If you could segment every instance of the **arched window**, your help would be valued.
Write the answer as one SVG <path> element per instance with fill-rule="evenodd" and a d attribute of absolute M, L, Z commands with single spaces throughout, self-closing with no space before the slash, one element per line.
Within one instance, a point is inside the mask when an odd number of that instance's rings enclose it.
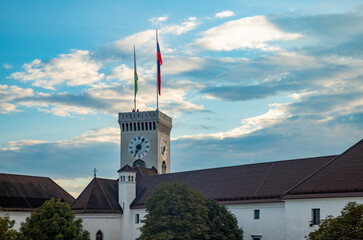
<path fill-rule="evenodd" d="M 103 240 L 103 233 L 99 230 L 96 234 L 96 240 Z"/>
<path fill-rule="evenodd" d="M 146 165 L 145 162 L 143 160 L 139 159 L 138 159 L 134 161 L 133 164 L 133 168 L 138 167 L 144 167 L 145 169 Z"/>
<path fill-rule="evenodd" d="M 130 176 L 128 176 L 128 182 L 130 182 Z"/>
<path fill-rule="evenodd" d="M 134 182 L 134 178 L 135 177 L 131 176 L 131 182 Z"/>
<path fill-rule="evenodd" d="M 163 161 L 162 164 L 162 174 L 165 174 L 167 169 L 167 167 L 165 161 Z"/>
<path fill-rule="evenodd" d="M 125 182 L 125 176 L 122 176 L 122 181 Z"/>

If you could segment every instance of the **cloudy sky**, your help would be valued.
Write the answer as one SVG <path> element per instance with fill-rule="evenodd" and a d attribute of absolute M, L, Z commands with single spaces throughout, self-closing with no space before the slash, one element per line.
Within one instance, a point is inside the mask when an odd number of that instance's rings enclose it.
<path fill-rule="evenodd" d="M 171 156 L 171 171 L 180 171 L 326 155 L 339 154 L 361 139 L 363 135 L 363 2 L 351 0 L 261 1 L 240 0 L 176 1 L 90 1 L 25 1 L 1 0 L 0 5 L 0 172 L 45 176 L 49 176 L 76 196 L 92 178 L 92 168 L 97 167 L 99 177 L 116 178 L 119 167 L 119 127 L 117 121 L 117 113 L 131 110 L 133 106 L 133 46 L 136 46 L 139 81 L 138 107 L 141 111 L 156 109 L 156 94 L 155 29 L 159 29 L 159 39 L 162 57 L 162 94 L 159 100 L 160 110 L 173 117 Z"/>

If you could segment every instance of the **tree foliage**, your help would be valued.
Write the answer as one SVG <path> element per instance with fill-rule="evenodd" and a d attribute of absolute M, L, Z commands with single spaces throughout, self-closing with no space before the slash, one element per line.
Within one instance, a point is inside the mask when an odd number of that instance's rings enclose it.
<path fill-rule="evenodd" d="M 346 206 L 341 210 L 341 215 L 335 218 L 330 216 L 320 222 L 319 228 L 315 231 L 310 233 L 307 239 L 312 240 L 335 239 L 346 240 L 350 240 L 363 239 L 363 204 L 358 204 L 355 202 L 348 202 Z"/>
<path fill-rule="evenodd" d="M 11 228 L 14 226 L 15 222 L 15 220 L 10 220 L 9 216 L 7 215 L 4 217 L 0 217 L 0 240 L 14 240 L 18 236 L 18 232 Z"/>
<path fill-rule="evenodd" d="M 209 236 L 210 234 L 210 240 L 232 240 L 243 239 L 243 230 L 239 228 L 237 220 L 233 214 L 229 212 L 227 208 L 214 200 L 206 200 L 206 205 L 208 209 L 208 217 L 209 221 L 208 224 L 210 228 Z"/>
<path fill-rule="evenodd" d="M 237 222 L 232 214 L 230 214 L 226 208 L 221 206 L 216 202 L 206 201 L 202 194 L 190 188 L 185 184 L 180 184 L 176 182 L 163 184 L 155 188 L 151 196 L 146 200 L 146 208 L 147 214 L 142 222 L 145 223 L 141 228 L 141 233 L 140 240 L 191 240 L 197 239 L 201 240 L 208 239 L 214 240 L 215 239 L 242 239 L 241 232 L 228 233 L 228 229 L 233 229 L 232 224 L 235 223 L 234 227 L 238 229 Z M 220 233 L 216 233 L 224 227 L 227 227 Z M 235 220 L 228 219 L 227 215 Z M 221 222 L 226 219 L 226 223 Z"/>
<path fill-rule="evenodd" d="M 79 240 L 87 240 L 91 238 L 88 231 L 83 230 L 82 225 L 82 219 L 75 219 L 75 215 L 68 204 L 59 200 L 52 199 L 47 201 L 39 208 L 32 212 L 30 217 L 27 217 L 25 223 L 21 223 L 20 232 L 20 238 L 30 240 L 66 240 L 70 239 Z"/>

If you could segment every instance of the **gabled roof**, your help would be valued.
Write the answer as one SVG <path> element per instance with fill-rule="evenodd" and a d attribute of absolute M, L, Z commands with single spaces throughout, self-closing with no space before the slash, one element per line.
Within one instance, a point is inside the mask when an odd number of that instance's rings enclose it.
<path fill-rule="evenodd" d="M 122 210 L 118 203 L 118 181 L 116 180 L 98 178 L 94 178 L 90 183 L 84 190 L 72 205 L 72 209 L 77 213 L 122 213 Z"/>
<path fill-rule="evenodd" d="M 186 183 L 192 188 L 203 193 L 207 198 L 214 199 L 222 203 L 259 202 L 268 202 L 281 201 L 280 199 L 284 194 L 288 190 L 336 157 L 336 156 L 321 157 L 261 163 L 229 167 L 218 168 L 166 174 L 137 177 L 137 196 L 131 206 L 135 208 L 144 206 L 146 200 L 151 194 L 154 188 L 162 183 L 177 181 L 182 183 Z"/>
<path fill-rule="evenodd" d="M 285 198 L 311 198 L 313 194 L 317 197 L 332 196 L 332 192 L 336 196 L 347 196 L 347 193 L 363 196 L 363 139 L 340 155 L 334 158 L 326 164 L 318 169 L 291 189 Z"/>
<path fill-rule="evenodd" d="M 0 173 L 0 209 L 7 211 L 30 211 L 41 206 L 45 201 L 51 199 L 52 197 L 58 199 L 58 198 L 67 203 L 71 205 L 75 199 L 61 187 L 49 178 L 45 177 L 28 176 L 22 175 L 8 174 Z"/>

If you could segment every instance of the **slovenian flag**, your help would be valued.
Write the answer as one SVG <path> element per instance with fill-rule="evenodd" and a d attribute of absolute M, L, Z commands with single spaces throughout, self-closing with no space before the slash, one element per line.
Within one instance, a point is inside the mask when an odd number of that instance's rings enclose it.
<path fill-rule="evenodd" d="M 161 94 L 161 76 L 160 67 L 162 64 L 162 60 L 161 56 L 160 49 L 158 41 L 157 42 L 157 70 L 158 86 L 158 92 L 160 96 Z"/>

